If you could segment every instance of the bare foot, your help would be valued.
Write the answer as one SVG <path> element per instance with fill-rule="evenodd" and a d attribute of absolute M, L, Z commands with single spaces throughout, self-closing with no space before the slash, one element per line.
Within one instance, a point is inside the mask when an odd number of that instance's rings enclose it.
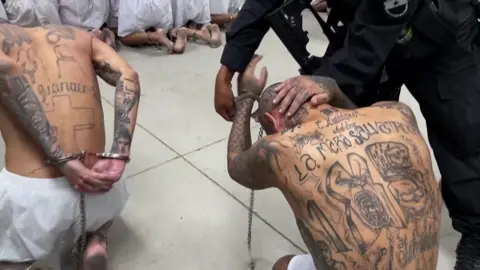
<path fill-rule="evenodd" d="M 185 50 L 187 42 L 187 29 L 184 27 L 180 27 L 182 28 L 179 28 L 172 30 L 172 35 L 176 38 L 173 50 L 176 53 L 183 53 Z"/>
<path fill-rule="evenodd" d="M 83 261 L 83 270 L 108 270 L 107 247 L 106 237 L 101 234 L 94 234 L 89 240 L 85 250 Z"/>
<path fill-rule="evenodd" d="M 198 40 L 200 40 L 204 42 L 209 43 L 211 42 L 211 36 L 209 31 L 207 27 L 205 26 L 204 26 L 200 29 L 196 30 L 192 30 L 192 37 Z"/>
<path fill-rule="evenodd" d="M 89 32 L 95 37 L 98 38 L 98 39 L 103 41 L 104 39 L 104 34 L 101 30 L 97 29 L 95 29 Z"/>
<path fill-rule="evenodd" d="M 107 28 L 103 28 L 102 30 L 104 38 L 104 42 L 110 46 L 114 49 L 116 50 L 116 37 L 114 32 Z"/>
<path fill-rule="evenodd" d="M 207 26 L 211 36 L 211 40 L 210 45 L 212 48 L 216 48 L 222 45 L 222 42 L 220 29 L 218 25 L 216 24 L 210 24 Z"/>
<path fill-rule="evenodd" d="M 163 29 L 158 29 L 150 35 L 153 42 L 155 42 L 155 44 L 164 45 L 167 47 L 168 53 L 173 53 L 174 45 L 174 43 L 168 38 L 165 30 Z"/>

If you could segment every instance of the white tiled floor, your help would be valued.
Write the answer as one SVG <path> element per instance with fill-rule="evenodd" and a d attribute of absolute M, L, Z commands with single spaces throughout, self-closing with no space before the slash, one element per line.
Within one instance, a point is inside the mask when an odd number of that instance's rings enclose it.
<path fill-rule="evenodd" d="M 170 55 L 150 49 L 136 49 L 122 48 L 120 53 L 140 74 L 143 94 L 133 146 L 132 160 L 126 172 L 132 189 L 132 196 L 120 220 L 111 231 L 110 248 L 113 269 L 124 270 L 156 270 L 160 269 L 179 270 L 238 270 L 247 269 L 248 259 L 246 243 L 248 191 L 230 180 L 226 171 L 226 142 L 230 125 L 217 116 L 213 106 L 214 80 L 223 48 L 214 49 L 201 45 L 190 44 L 184 55 Z M 259 216 L 253 220 L 253 252 L 258 261 L 258 270 L 270 270 L 275 260 L 284 255 L 302 252 L 304 245 L 297 230 L 289 208 L 280 193 L 274 190 L 256 192 L 256 210 Z M 297 74 L 297 66 L 275 35 L 269 31 L 258 53 L 264 54 L 263 64 L 270 69 L 270 84 Z M 451 227 L 449 219 L 444 211 L 444 216 L 438 269 L 452 269 L 454 262 L 454 249 L 459 237 Z M 107 129 L 110 138 L 113 126 L 113 88 L 101 83 Z M 310 47 L 312 52 L 321 53 L 326 45 L 326 39 L 319 34 L 319 29 L 309 20 L 306 27 L 313 34 Z M 402 100 L 414 107 L 421 125 L 425 126 L 417 105 L 411 96 L 404 90 Z"/>

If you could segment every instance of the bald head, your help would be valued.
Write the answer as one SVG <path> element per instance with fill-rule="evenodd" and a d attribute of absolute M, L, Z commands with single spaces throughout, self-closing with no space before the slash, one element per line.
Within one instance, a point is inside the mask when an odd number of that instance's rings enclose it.
<path fill-rule="evenodd" d="M 262 93 L 260 97 L 258 111 L 259 109 L 259 115 L 264 115 L 262 114 L 268 113 L 274 110 L 277 106 L 277 104 L 274 104 L 273 101 L 275 98 L 277 94 L 275 90 L 276 87 L 282 83 L 276 83 L 267 87 Z"/>
<path fill-rule="evenodd" d="M 285 128 L 288 128 L 292 123 L 286 119 L 286 117 L 277 110 L 279 104 L 274 104 L 273 102 L 277 95 L 275 88 L 282 83 L 276 83 L 267 87 L 262 93 L 259 100 L 258 115 L 258 119 L 266 133 L 270 135 L 276 133 Z"/>

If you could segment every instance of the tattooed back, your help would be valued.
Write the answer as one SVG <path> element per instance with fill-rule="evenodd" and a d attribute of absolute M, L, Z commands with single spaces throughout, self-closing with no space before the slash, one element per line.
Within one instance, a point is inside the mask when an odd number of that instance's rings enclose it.
<path fill-rule="evenodd" d="M 406 105 L 391 102 L 356 110 L 342 110 L 327 106 L 320 110 L 311 110 L 299 126 L 266 138 L 271 156 L 270 164 L 277 178 L 277 187 L 281 189 L 296 216 L 298 227 L 318 269 L 413 269 L 432 270 L 436 269 L 441 209 L 439 190 L 433 173 L 430 152 L 418 129 L 413 113 Z"/>
<path fill-rule="evenodd" d="M 51 143 L 58 141 L 66 153 L 76 153 L 82 150 L 94 152 L 104 152 L 105 136 L 102 107 L 97 79 L 92 62 L 91 36 L 86 32 L 75 28 L 63 26 L 52 26 L 37 28 L 22 28 L 12 25 L 0 24 L 0 39 L 3 55 L 2 60 L 10 65 L 8 73 L 3 74 L 5 81 L 9 83 L 8 91 L 2 94 L 3 102 L 12 102 L 20 113 L 29 110 L 39 112 L 44 109 L 47 119 L 38 114 L 34 117 L 29 116 L 25 113 L 22 119 L 12 118 L 2 106 L 0 113 L 0 126 L 2 135 L 6 144 L 6 168 L 16 174 L 32 177 L 49 178 L 59 176 L 58 172 L 51 167 L 46 167 L 44 163 L 44 156 L 41 150 L 20 126 L 20 121 L 30 122 L 33 126 L 40 127 L 48 119 L 53 129 L 42 131 L 43 141 Z"/>

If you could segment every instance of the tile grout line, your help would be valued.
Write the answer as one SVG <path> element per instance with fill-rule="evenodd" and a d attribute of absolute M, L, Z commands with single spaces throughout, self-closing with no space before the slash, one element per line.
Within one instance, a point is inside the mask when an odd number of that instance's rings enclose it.
<path fill-rule="evenodd" d="M 151 170 L 161 166 L 172 161 L 182 158 L 181 156 L 174 156 L 176 157 L 171 158 L 160 163 L 147 168 L 140 171 L 132 174 L 126 177 L 125 178 L 125 179 L 129 179 L 134 177 Z"/>
<path fill-rule="evenodd" d="M 182 159 L 204 176 L 214 184 L 226 193 L 245 208 L 249 211 L 249 207 L 239 199 L 213 179 L 208 175 L 205 173 L 184 157 L 182 155 Z M 292 245 L 299 250 L 305 253 L 307 253 L 306 251 L 281 232 L 271 224 L 265 219 L 259 215 L 256 211 L 253 211 L 254 215 L 260 220 L 286 240 Z"/>
<path fill-rule="evenodd" d="M 127 177 L 127 179 L 135 176 L 158 167 L 164 164 L 169 162 L 180 158 L 182 159 L 219 188 L 245 208 L 249 211 L 249 207 L 239 199 L 213 179 L 196 166 L 185 157 L 187 155 L 194 152 L 199 151 L 207 147 L 217 143 L 223 141 L 225 138 L 182 155 L 170 146 L 164 142 L 154 134 L 144 127 L 140 123 L 135 124 L 141 128 L 161 143 L 171 151 L 173 152 L 178 156 L 171 159 L 161 163 L 155 166 L 151 167 Z M 254 210 L 254 215 L 260 220 L 277 233 L 293 246 L 303 252 L 308 253 L 295 243 L 266 220 L 262 217 Z M 108 100 L 102 97 L 102 99 L 110 105 L 114 107 Z"/>

